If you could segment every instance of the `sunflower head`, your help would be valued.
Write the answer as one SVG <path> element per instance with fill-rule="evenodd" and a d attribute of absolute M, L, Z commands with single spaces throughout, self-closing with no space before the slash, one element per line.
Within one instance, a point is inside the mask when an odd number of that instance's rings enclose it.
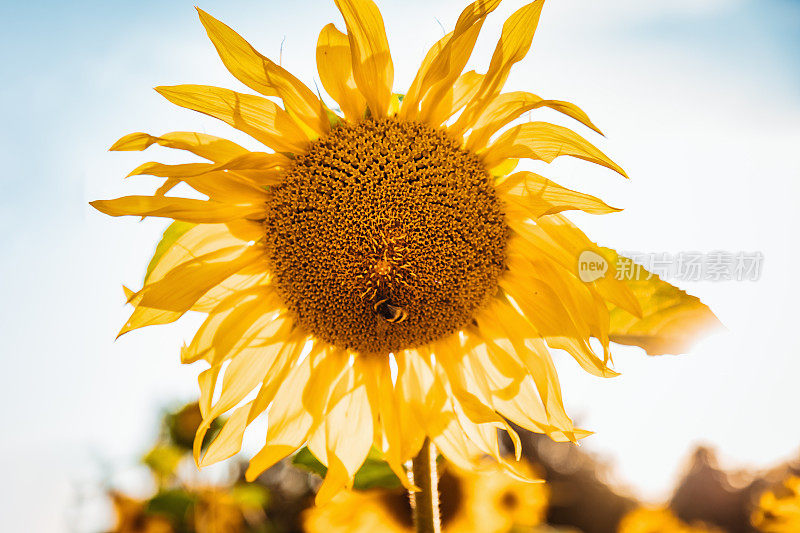
<path fill-rule="evenodd" d="M 501 455 L 496 430 L 507 431 L 519 455 L 519 439 L 511 424 L 572 442 L 590 433 L 575 427 L 565 411 L 550 349 L 564 351 L 595 376 L 613 377 L 609 345 L 614 340 L 665 351 L 684 346 L 688 333 L 716 320 L 698 300 L 655 278 L 639 285 L 607 276 L 587 283 L 578 278 L 577 258 L 587 250 L 607 258 L 613 273 L 617 255 L 591 241 L 561 213 L 572 209 L 599 215 L 619 211 L 593 196 L 571 190 L 529 170 L 512 173 L 520 158 L 546 164 L 563 155 L 583 159 L 625 175 L 622 169 L 588 140 L 562 125 L 521 121 L 526 113 L 546 107 L 599 133 L 587 115 L 576 105 L 522 91 L 501 93 L 511 69 L 530 49 L 544 1 L 532 1 L 509 16 L 485 73 L 464 71 L 481 28 L 500 0 L 477 0 L 465 8 L 451 31 L 431 47 L 404 95 L 394 94 L 394 68 L 381 14 L 372 0 L 336 0 L 346 32 L 329 23 L 317 41 L 317 65 L 321 84 L 332 100 L 324 100 L 290 72 L 264 56 L 226 25 L 200 10 L 200 19 L 225 66 L 255 94 L 199 85 L 160 87 L 156 90 L 173 104 L 214 117 L 252 137 L 259 145 L 255 152 L 223 138 L 201 133 L 127 134 L 111 150 L 143 150 L 153 145 L 188 151 L 205 161 L 183 164 L 144 163 L 130 174 L 163 178 L 155 194 L 91 202 L 104 214 L 173 218 L 155 252 L 140 291 L 125 290 L 134 311 L 122 331 L 172 322 L 192 310 L 208 316 L 180 355 L 184 363 L 205 362 L 200 377 L 200 424 L 194 442 L 195 459 L 202 466 L 231 456 L 240 450 L 244 429 L 266 411 L 269 424 L 264 448 L 252 460 L 247 475 L 250 479 L 304 445 L 329 469 L 317 499 L 324 502 L 348 485 L 373 446 L 380 450 L 400 479 L 407 483 L 404 465 L 429 437 L 450 462 L 464 469 L 482 468 L 482 457 L 493 456 L 519 478 L 531 476 Z M 205 451 L 201 444 L 215 420 L 229 412 L 226 423 Z M 170 193 L 179 183 L 191 187 L 205 199 L 177 197 Z M 516 505 L 511 495 L 503 505 Z"/>
<path fill-rule="evenodd" d="M 483 304 L 497 292 L 498 278 L 505 266 L 505 243 L 508 231 L 491 179 L 479 159 L 444 133 L 423 123 L 388 119 L 366 119 L 354 125 L 340 125 L 310 144 L 306 153 L 297 157 L 270 203 L 266 221 L 266 249 L 276 288 L 300 325 L 325 342 L 362 353 L 384 354 L 428 344 L 463 328 Z"/>

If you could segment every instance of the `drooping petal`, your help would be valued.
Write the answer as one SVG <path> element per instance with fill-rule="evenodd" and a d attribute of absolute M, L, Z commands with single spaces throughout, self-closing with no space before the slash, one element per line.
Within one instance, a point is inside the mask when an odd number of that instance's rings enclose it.
<path fill-rule="evenodd" d="M 325 109 L 318 97 L 304 84 L 289 72 L 259 53 L 244 39 L 229 27 L 197 7 L 200 19 L 224 64 L 233 75 L 243 83 L 254 90 L 266 96 L 277 96 L 282 99 L 287 113 L 313 138 L 327 132 L 330 126 Z"/>
<path fill-rule="evenodd" d="M 153 144 L 157 144 L 169 148 L 185 150 L 204 158 L 218 163 L 229 160 L 249 152 L 246 149 L 231 141 L 208 134 L 192 132 L 171 132 L 158 137 L 144 133 L 138 132 L 126 135 L 117 141 L 109 150 L 114 151 L 139 151 L 144 150 Z"/>
<path fill-rule="evenodd" d="M 512 346 L 516 355 L 527 369 L 536 384 L 537 390 L 547 413 L 548 423 L 560 428 L 572 427 L 572 422 L 566 413 L 562 397 L 559 380 L 549 352 L 543 341 L 524 319 L 511 306 L 497 298 L 479 317 L 478 326 L 486 335 L 488 339 L 507 339 Z M 498 345 L 496 349 L 501 349 Z"/>
<path fill-rule="evenodd" d="M 530 48 L 538 23 L 544 0 L 536 0 L 513 13 L 504 23 L 501 35 L 491 60 L 489 68 L 478 92 L 453 126 L 452 131 L 453 135 L 461 135 L 474 124 L 485 108 L 500 92 L 507 79 L 513 65 L 523 59 Z"/>
<path fill-rule="evenodd" d="M 296 451 L 307 439 L 312 426 L 313 419 L 301 402 L 297 402 L 297 396 L 303 389 L 310 374 L 310 359 L 308 358 L 292 369 L 283 385 L 278 390 L 272 405 L 269 410 L 266 442 L 264 447 L 251 459 L 245 475 L 248 481 L 253 481 L 263 472 L 285 457 Z"/>
<path fill-rule="evenodd" d="M 331 500 L 340 490 L 350 488 L 356 473 L 365 460 L 373 442 L 373 419 L 367 392 L 366 376 L 362 373 L 357 373 L 350 366 L 331 397 L 331 406 L 318 430 L 324 443 L 324 448 L 313 446 L 315 439 L 309 440 L 309 448 L 329 469 L 316 497 L 317 504 L 322 505 Z"/>
<path fill-rule="evenodd" d="M 394 69 L 383 20 L 379 10 L 372 0 L 333 0 L 345 20 L 350 46 L 353 75 L 357 86 L 364 97 L 373 117 L 385 117 L 391 101 Z"/>
<path fill-rule="evenodd" d="M 612 377 L 616 375 L 594 352 L 589 343 L 592 332 L 586 320 L 587 311 L 576 305 L 569 299 L 568 288 L 554 275 L 537 275 L 532 271 L 534 264 L 509 259 L 509 271 L 501 280 L 501 287 L 511 296 L 541 337 L 546 337 L 553 347 L 564 349 L 587 371 L 600 377 Z"/>
<path fill-rule="evenodd" d="M 270 100 L 221 88 L 201 85 L 158 86 L 156 90 L 171 102 L 179 106 L 212 116 L 251 136 L 273 150 L 283 152 L 302 153 L 306 148 L 309 138 L 286 111 Z"/>
<path fill-rule="evenodd" d="M 377 409 L 383 441 L 377 446 L 383 450 L 386 461 L 403 484 L 408 488 L 412 488 L 403 465 L 415 455 L 421 447 L 425 434 L 423 430 L 413 419 L 408 412 L 406 404 L 398 400 L 398 396 L 395 391 L 395 386 L 392 382 L 389 358 L 378 358 L 366 356 L 357 359 L 365 368 L 365 374 L 371 374 L 375 381 L 376 399 L 372 409 Z"/>
<path fill-rule="evenodd" d="M 477 151 L 485 147 L 493 135 L 503 127 L 527 112 L 538 108 L 545 107 L 558 111 L 577 120 L 602 135 L 601 131 L 596 127 L 582 110 L 573 104 L 567 102 L 555 100 L 545 100 L 534 94 L 520 91 L 498 95 L 491 101 L 477 120 L 474 125 L 465 146 L 468 149 Z"/>
<path fill-rule="evenodd" d="M 203 412 L 204 420 L 198 429 L 193 448 L 194 457 L 198 467 L 204 467 L 225 459 L 238 452 L 241 447 L 243 435 L 247 426 L 267 409 L 274 398 L 280 386 L 285 380 L 304 343 L 297 341 L 296 336 L 290 335 L 284 337 L 284 342 L 280 347 L 270 349 L 273 353 L 277 348 L 276 356 L 271 360 L 255 399 L 241 407 L 237 408 L 225 424 L 220 434 L 210 443 L 206 453 L 201 456 L 203 441 L 212 421 L 216 418 L 218 412 L 208 404 Z M 237 394 L 238 399 L 244 398 Z M 262 347 L 261 354 L 265 355 Z"/>
<path fill-rule="evenodd" d="M 357 87 L 353 71 L 351 56 L 350 43 L 347 35 L 341 32 L 332 23 L 327 25 L 322 29 L 318 39 L 316 56 L 317 68 L 321 83 L 327 92 L 340 106 L 347 120 L 353 122 L 357 122 L 363 118 L 366 108 L 366 100 Z"/>
<path fill-rule="evenodd" d="M 509 158 L 529 158 L 550 163 L 557 157 L 566 155 L 585 160 L 611 169 L 628 178 L 623 169 L 615 163 L 602 152 L 582 137 L 565 127 L 543 122 L 530 122 L 513 128 L 505 132 L 490 146 L 480 153 L 487 168 L 491 169 Z"/>
<path fill-rule="evenodd" d="M 441 418 L 441 414 L 445 407 L 447 400 L 447 396 L 440 382 L 435 378 L 428 362 L 415 350 L 405 350 L 396 354 L 398 369 L 396 389 L 398 397 L 398 402 L 403 404 L 416 424 L 424 429 L 427 435 L 432 438 L 443 430 L 448 421 Z"/>

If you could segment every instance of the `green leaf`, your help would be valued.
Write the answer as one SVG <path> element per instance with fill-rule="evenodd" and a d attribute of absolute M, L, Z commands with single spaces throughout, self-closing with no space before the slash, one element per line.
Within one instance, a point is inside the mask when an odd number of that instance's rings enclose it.
<path fill-rule="evenodd" d="M 174 221 L 164 232 L 161 238 L 148 265 L 145 276 L 145 283 L 155 267 L 166 252 L 175 243 L 178 238 L 184 234 L 197 224 L 181 221 Z"/>
<path fill-rule="evenodd" d="M 618 271 L 624 272 L 623 280 L 640 304 L 643 316 L 639 318 L 618 307 L 610 305 L 610 340 L 617 343 L 642 347 L 650 355 L 674 354 L 685 353 L 700 338 L 713 331 L 724 327 L 711 310 L 696 297 L 662 280 L 631 260 L 621 256 L 611 249 L 603 248 L 603 254 L 613 265 L 616 261 Z"/>
<path fill-rule="evenodd" d="M 190 511 L 196 503 L 196 497 L 192 494 L 184 490 L 178 489 L 161 491 L 146 503 L 145 514 L 159 514 L 170 518 L 174 523 L 181 524 L 186 521 Z"/>
<path fill-rule="evenodd" d="M 401 483 L 386 461 L 383 459 L 383 455 L 376 448 L 372 448 L 369 453 L 364 463 L 356 474 L 354 481 L 354 488 L 361 490 L 365 490 L 373 488 L 397 488 L 401 486 Z"/>
<path fill-rule="evenodd" d="M 320 462 L 306 446 L 304 446 L 292 457 L 292 464 L 302 469 L 306 470 L 319 476 L 320 477 L 324 478 L 328 468 Z"/>

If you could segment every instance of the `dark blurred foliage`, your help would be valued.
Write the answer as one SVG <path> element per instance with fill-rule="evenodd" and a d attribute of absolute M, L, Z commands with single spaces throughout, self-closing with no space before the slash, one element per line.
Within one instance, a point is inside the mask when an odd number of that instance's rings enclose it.
<path fill-rule="evenodd" d="M 690 464 L 683 478 L 675 490 L 669 505 L 678 517 L 686 521 L 699 520 L 721 527 L 729 533 L 756 533 L 749 520 L 750 514 L 760 495 L 765 490 L 774 488 L 790 475 L 800 473 L 800 460 L 791 461 L 765 472 L 756 473 L 742 472 L 727 472 L 720 469 L 714 451 L 704 447 L 698 447 L 693 454 Z"/>
<path fill-rule="evenodd" d="M 109 487 L 107 494 L 116 514 L 116 524 L 110 533 L 302 533 L 302 514 L 311 506 L 325 468 L 305 447 L 292 457 L 277 464 L 251 484 L 244 481 L 245 461 L 233 459 L 223 463 L 228 470 L 224 480 L 213 484 L 201 482 L 192 459 L 192 441 L 201 419 L 198 404 L 192 403 L 164 414 L 156 442 L 141 460 L 152 474 L 156 490 L 149 498 L 137 499 Z M 574 531 L 586 533 L 616 533 L 622 518 L 643 505 L 637 499 L 614 490 L 608 481 L 611 467 L 601 459 L 570 443 L 557 443 L 546 437 L 517 428 L 523 443 L 523 455 L 546 480 L 550 496 L 546 516 L 547 526 L 540 526 L 536 531 Z M 749 521 L 761 493 L 777 488 L 790 474 L 800 475 L 800 458 L 766 471 L 726 471 L 720 468 L 713 449 L 698 447 L 694 452 L 666 507 L 676 517 L 686 524 L 703 523 L 720 528 L 728 533 L 758 533 Z M 398 496 L 407 505 L 399 481 L 377 451 L 373 450 L 354 480 L 356 490 L 379 489 Z M 212 427 L 204 447 L 220 429 L 224 420 L 220 420 Z M 511 452 L 511 442 L 506 438 L 503 445 Z"/>
<path fill-rule="evenodd" d="M 605 482 L 609 468 L 602 460 L 569 443 L 557 443 L 545 436 L 518 429 L 523 440 L 523 455 L 540 467 L 551 489 L 551 502 L 547 517 L 548 524 L 576 528 L 585 533 L 616 533 L 620 520 L 627 513 L 642 504 L 635 499 L 619 493 Z M 678 483 L 667 506 L 678 518 L 687 523 L 702 522 L 722 529 L 729 533 L 758 533 L 750 522 L 750 516 L 760 496 L 765 490 L 777 488 L 788 476 L 800 474 L 800 458 L 777 466 L 767 471 L 725 471 L 719 468 L 714 450 L 698 446 L 693 453 L 682 478 Z"/>
<path fill-rule="evenodd" d="M 191 403 L 163 414 L 159 433 L 154 445 L 141 459 L 152 475 L 156 489 L 150 497 L 141 499 L 131 497 L 113 489 L 107 491 L 116 515 L 115 525 L 110 533 L 298 533 L 302 531 L 300 513 L 311 504 L 319 481 L 313 474 L 293 467 L 287 460 L 275 466 L 252 483 L 244 481 L 245 462 L 233 460 L 227 463 L 227 475 L 222 483 L 209 484 L 199 481 L 192 457 L 192 444 L 195 433 L 202 420 L 197 403 Z M 224 420 L 216 421 L 204 442 L 204 448 L 222 427 Z"/>
<path fill-rule="evenodd" d="M 603 475 L 607 470 L 607 466 L 601 461 L 570 443 L 558 443 L 545 436 L 533 433 L 517 428 L 523 441 L 523 455 L 531 462 L 538 465 L 551 490 L 551 500 L 547 515 L 547 522 L 552 525 L 574 527 L 586 533 L 608 533 L 615 532 L 620 521 L 625 514 L 638 506 L 638 501 L 618 493 L 602 480 Z"/>

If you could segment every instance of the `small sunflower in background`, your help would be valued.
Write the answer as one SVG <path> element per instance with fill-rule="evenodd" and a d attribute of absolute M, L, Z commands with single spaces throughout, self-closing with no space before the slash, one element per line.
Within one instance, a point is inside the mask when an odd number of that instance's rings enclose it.
<path fill-rule="evenodd" d="M 334 0 L 344 19 L 346 34 L 330 24 L 322 28 L 317 45 L 317 66 L 323 87 L 339 106 L 327 104 L 296 77 L 257 51 L 229 27 L 201 10 L 200 18 L 223 63 L 236 78 L 261 96 L 201 85 L 158 86 L 157 91 L 174 104 L 217 118 L 261 142 L 263 151 L 250 151 L 228 140 L 201 133 L 127 134 L 111 150 L 143 150 L 154 144 L 190 152 L 207 161 L 173 165 L 146 162 L 130 174 L 165 178 L 155 194 L 91 202 L 103 214 L 174 219 L 155 250 L 140 291 L 125 290 L 134 311 L 121 332 L 175 321 L 191 310 L 208 316 L 182 354 L 183 363 L 203 362 L 209 367 L 199 375 L 201 424 L 194 441 L 195 459 L 202 467 L 238 453 L 246 426 L 268 411 L 266 446 L 252 458 L 246 475 L 250 480 L 305 444 L 328 469 L 316 501 L 326 502 L 351 483 L 374 444 L 398 476 L 411 489 L 404 465 L 432 443 L 454 466 L 485 471 L 484 456 L 492 456 L 517 477 L 527 478 L 525 470 L 501 455 L 496 430 L 508 432 L 519 456 L 519 439 L 511 423 L 560 441 L 576 441 L 590 433 L 575 427 L 565 410 L 550 349 L 567 351 L 588 373 L 611 378 L 610 341 L 641 345 L 651 353 L 677 352 L 717 319 L 701 302 L 653 276 L 630 280 L 615 279 L 616 253 L 597 246 L 561 213 L 572 209 L 601 215 L 618 211 L 598 198 L 568 189 L 533 172 L 514 170 L 520 158 L 547 163 L 562 155 L 579 158 L 626 176 L 621 168 L 585 138 L 562 126 L 539 121 L 516 124 L 526 112 L 548 107 L 578 122 L 588 133 L 600 131 L 576 105 L 523 92 L 501 92 L 512 67 L 528 53 L 544 2 L 528 3 L 508 17 L 486 72 L 464 71 L 483 23 L 501 2 L 481 0 L 466 6 L 452 30 L 431 47 L 405 94 L 395 94 L 393 65 L 382 17 L 372 0 Z M 585 282 L 578 276 L 578 258 L 587 250 L 607 261 L 610 274 Z M 214 420 L 230 411 L 229 419 L 204 453 L 201 446 Z M 208 199 L 169 196 L 177 184 L 187 185 Z"/>
<path fill-rule="evenodd" d="M 722 529 L 701 523 L 687 524 L 674 515 L 667 507 L 641 507 L 627 513 L 620 522 L 617 533 L 725 533 Z"/>
<path fill-rule="evenodd" d="M 772 491 L 766 491 L 761 495 L 756 508 L 751 517 L 752 524 L 760 531 L 764 533 L 791 533 L 800 531 L 800 477 L 792 476 L 785 481 L 783 485 Z"/>
<path fill-rule="evenodd" d="M 513 479 L 495 462 L 486 464 L 486 470 L 482 474 L 461 470 L 447 463 L 442 470 L 440 484 L 441 491 L 440 508 L 442 531 L 446 533 L 506 533 L 515 528 L 528 528 L 543 524 L 548 502 L 549 491 L 545 483 L 529 483 Z M 402 490 L 374 489 L 344 493 L 338 496 L 328 505 L 310 508 L 305 511 L 303 519 L 304 530 L 308 533 L 370 533 L 378 531 L 389 533 L 409 533 L 414 531 L 411 508 L 407 497 Z M 523 462 L 519 466 L 531 476 L 536 475 L 529 465 Z"/>

